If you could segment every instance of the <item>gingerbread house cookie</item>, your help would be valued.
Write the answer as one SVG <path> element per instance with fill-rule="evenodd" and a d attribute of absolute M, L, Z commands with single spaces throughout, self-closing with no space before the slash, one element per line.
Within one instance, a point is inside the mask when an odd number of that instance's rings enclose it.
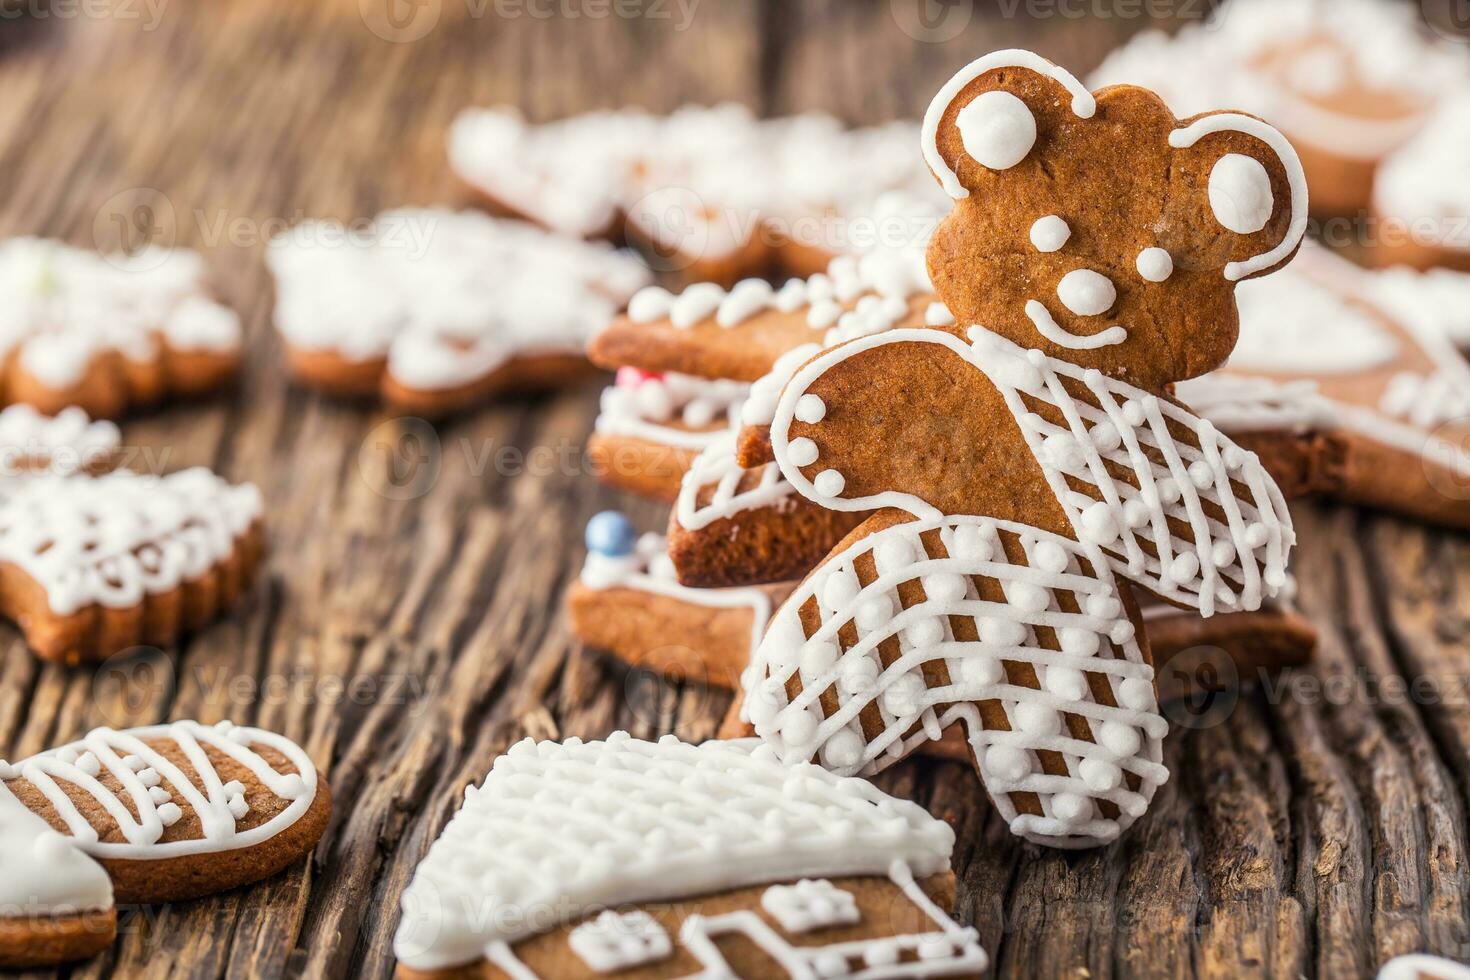
<path fill-rule="evenodd" d="M 1227 0 L 1204 23 L 1187 25 L 1173 36 L 1146 30 L 1108 58 L 1088 79 L 1094 87 L 1127 82 L 1156 90 L 1177 114 L 1186 116 L 1221 105 L 1234 105 L 1262 117 L 1280 129 L 1297 148 L 1309 180 L 1314 214 L 1362 215 L 1370 205 L 1376 168 L 1420 131 L 1445 98 L 1470 81 L 1470 60 L 1458 46 L 1432 34 L 1416 5 L 1360 0 Z"/>
<path fill-rule="evenodd" d="M 303 382 L 341 395 L 380 395 L 392 408 L 430 417 L 461 409 L 497 393 L 554 386 L 586 374 L 583 346 L 650 277 L 640 260 L 599 243 L 586 243 L 476 213 L 411 208 L 382 214 L 369 229 L 347 229 L 329 222 L 308 222 L 274 239 L 267 257 L 277 281 L 276 323 L 286 340 L 291 371 Z"/>
<path fill-rule="evenodd" d="M 652 743 L 617 732 L 604 741 L 521 742 L 499 759 L 480 787 L 468 787 L 464 803 L 418 868 L 403 898 L 404 917 L 395 941 L 400 977 L 498 976 L 557 978 L 711 976 L 734 977 L 978 977 L 987 965 L 975 931 L 951 921 L 953 830 L 912 803 L 894 799 L 863 780 L 839 777 L 810 765 L 786 765 L 752 742 L 686 744 L 671 735 Z"/>
<path fill-rule="evenodd" d="M 96 418 L 114 418 L 172 397 L 194 396 L 218 388 L 236 372 L 242 331 L 237 315 L 211 298 L 202 257 L 189 250 L 150 249 L 134 254 L 100 254 L 37 238 L 15 238 L 0 244 L 0 286 L 7 297 L 0 333 L 0 403 L 24 403 L 50 415 L 74 405 Z"/>

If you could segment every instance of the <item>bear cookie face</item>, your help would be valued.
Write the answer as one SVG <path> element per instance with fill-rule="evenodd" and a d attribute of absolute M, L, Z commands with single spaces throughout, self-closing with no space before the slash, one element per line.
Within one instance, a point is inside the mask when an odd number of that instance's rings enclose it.
<path fill-rule="evenodd" d="M 935 288 L 960 325 L 981 325 L 1015 343 L 1154 391 L 1222 365 L 1237 339 L 1234 283 L 1278 269 L 1295 254 L 1307 222 L 1307 187 L 1297 155 L 1278 131 L 1252 116 L 1228 111 L 1206 113 L 1182 122 L 1149 90 L 1120 84 L 1090 94 L 1072 75 L 1028 51 L 1000 51 L 980 58 L 952 77 L 926 112 L 922 137 L 927 162 L 956 205 L 928 246 L 928 266 Z"/>

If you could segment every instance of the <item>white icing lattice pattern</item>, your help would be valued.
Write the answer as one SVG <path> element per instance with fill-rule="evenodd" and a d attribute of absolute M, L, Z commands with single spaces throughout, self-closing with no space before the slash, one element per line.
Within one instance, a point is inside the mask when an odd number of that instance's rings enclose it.
<path fill-rule="evenodd" d="M 251 484 L 232 486 L 203 468 L 195 468 L 159 478 L 122 470 L 102 476 L 38 476 L 21 479 L 0 506 L 0 560 L 17 566 L 44 588 L 52 612 L 66 616 L 95 603 L 112 609 L 137 606 L 146 595 L 158 594 L 195 579 L 234 553 L 238 541 L 263 513 L 260 492 Z"/>
<path fill-rule="evenodd" d="M 825 879 L 803 879 L 791 885 L 773 885 L 762 894 L 761 906 L 788 933 L 803 933 L 836 925 L 855 924 L 860 921 L 860 913 L 854 896 Z"/>
<path fill-rule="evenodd" d="M 672 942 L 665 929 L 649 914 L 641 910 L 622 912 L 607 910 L 570 931 L 568 945 L 590 969 L 600 973 L 608 973 L 661 961 L 669 957 L 673 950 Z"/>
<path fill-rule="evenodd" d="M 717 521 L 754 509 L 777 506 L 795 494 L 794 488 L 781 474 L 777 463 L 764 464 L 755 470 L 746 470 L 735 460 L 737 431 L 727 430 L 719 435 L 700 453 L 682 479 L 674 511 L 679 525 L 686 530 L 699 530 Z"/>
<path fill-rule="evenodd" d="M 516 962 L 508 945 L 557 925 L 516 915 L 476 915 L 490 903 L 507 910 L 557 909 L 571 918 L 601 906 L 686 898 L 813 875 L 830 876 L 887 874 L 896 862 L 921 878 L 947 870 L 954 831 L 912 803 L 891 798 L 864 780 L 842 778 L 813 765 L 785 765 L 767 750 L 747 743 L 709 742 L 695 747 L 668 736 L 653 744 L 617 732 L 605 741 L 520 742 L 498 760 L 480 787 L 468 787 L 464 804 L 419 866 L 403 898 L 407 914 L 394 945 L 399 960 L 415 970 L 439 969 L 487 958 L 496 963 Z"/>
<path fill-rule="evenodd" d="M 619 371 L 617 383 L 604 389 L 594 427 L 598 433 L 639 438 L 679 448 L 701 449 L 711 444 L 731 421 L 749 391 L 749 384 L 726 379 L 707 379 L 671 372 L 655 375 L 625 369 Z"/>
<path fill-rule="evenodd" d="M 1161 741 L 1168 726 L 1158 712 L 1152 677 L 1112 577 L 1079 544 L 1026 526 L 958 515 L 899 524 L 862 539 L 829 560 L 779 609 L 744 678 L 746 718 L 788 764 L 817 758 L 828 769 L 847 775 L 877 772 L 957 722 L 963 722 L 989 791 L 1014 833 L 1054 846 L 1089 846 L 1112 840 L 1140 814 L 1168 773 L 1161 763 Z M 976 704 L 996 700 L 1005 710 L 1010 730 L 986 729 Z M 1015 682 L 1008 664 L 1029 664 L 1040 678 L 1040 690 Z M 1021 812 L 1010 794 L 1036 794 L 1042 814 Z M 1055 775 L 1042 766 L 1041 752 L 1057 753 L 1066 771 Z M 917 582 L 924 598 L 905 607 L 898 589 Z M 997 583 L 1005 599 L 982 598 L 977 579 Z M 803 608 L 814 608 L 820 622 L 810 634 L 803 625 Z M 865 583 L 858 573 L 860 559 L 870 558 L 875 576 Z M 936 531 L 944 547 L 940 556 L 921 538 Z M 1060 649 L 1044 646 L 1038 629 L 1050 630 Z M 1025 552 L 1025 563 L 1010 560 L 1007 542 Z M 955 618 L 966 617 L 973 629 L 956 635 Z M 1094 694 L 1098 683 L 1110 693 L 1105 700 Z M 855 643 L 843 638 L 843 630 L 855 631 Z"/>
<path fill-rule="evenodd" d="M 15 238 L 0 244 L 0 293 L 7 297 L 0 309 L 0 356 L 17 356 L 22 367 L 52 389 L 66 389 L 82 381 L 89 366 L 100 356 L 115 352 L 133 363 L 148 363 L 161 357 L 163 344 L 172 350 L 232 353 L 241 345 L 241 329 L 237 315 L 208 297 L 203 259 L 193 251 L 150 249 L 132 255 L 96 253 L 36 238 Z"/>
<path fill-rule="evenodd" d="M 469 383 L 486 375 L 517 355 L 580 352 L 592 335 L 609 323 L 626 300 L 649 280 L 649 270 L 637 258 L 608 246 L 552 235 L 523 223 L 494 219 L 479 213 L 407 208 L 381 214 L 368 229 L 350 230 L 328 221 L 306 222 L 273 239 L 266 256 L 277 283 L 276 324 L 290 344 L 304 351 L 329 351 L 356 363 L 386 357 L 389 373 L 406 387 L 433 391 Z"/>
<path fill-rule="evenodd" d="M 0 780 L 26 779 L 44 795 L 66 825 L 69 836 L 84 852 L 102 859 L 151 860 L 240 849 L 265 842 L 293 825 L 310 808 L 316 792 L 317 773 L 308 756 L 291 741 L 272 733 L 222 722 L 212 727 L 188 720 L 172 724 L 128 730 L 96 729 L 81 740 L 31 757 L 15 766 L 0 763 Z M 260 784 L 290 805 L 267 821 L 242 832 L 236 826 L 249 812 L 245 786 L 237 780 L 223 781 L 205 749 L 213 749 L 245 767 Z M 91 798 L 120 829 L 123 842 L 104 841 L 69 796 L 62 784 Z M 201 837 L 162 842 L 165 832 L 183 818 L 185 805 L 197 816 L 201 826 Z M 192 780 L 155 743 L 172 742 L 183 753 L 194 773 Z M 296 771 L 280 773 L 256 750 L 262 746 L 279 752 Z M 122 785 L 120 794 L 111 791 L 101 780 L 108 775 Z"/>

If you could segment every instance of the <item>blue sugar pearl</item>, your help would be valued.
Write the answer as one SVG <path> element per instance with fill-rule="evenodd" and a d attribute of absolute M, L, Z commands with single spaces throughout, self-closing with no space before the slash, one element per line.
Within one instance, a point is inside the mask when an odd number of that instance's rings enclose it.
<path fill-rule="evenodd" d="M 585 542 L 588 550 L 608 557 L 623 557 L 631 555 L 634 551 L 638 536 L 631 523 L 623 513 L 609 510 L 599 513 L 590 519 L 585 530 Z"/>

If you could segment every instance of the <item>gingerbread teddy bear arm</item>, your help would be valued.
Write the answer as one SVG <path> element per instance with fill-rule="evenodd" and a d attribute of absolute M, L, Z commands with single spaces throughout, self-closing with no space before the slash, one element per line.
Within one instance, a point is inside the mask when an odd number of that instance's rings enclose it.
<path fill-rule="evenodd" d="M 771 429 L 772 449 L 783 473 L 799 493 L 830 509 L 849 511 L 893 507 L 924 519 L 964 513 L 1024 525 L 1076 541 L 1113 571 L 1171 601 L 1200 609 L 1203 614 L 1256 608 L 1286 583 L 1286 560 L 1295 535 L 1280 491 L 1257 459 L 1176 403 L 1102 374 L 1022 348 L 976 327 L 968 344 L 943 329 L 904 329 L 859 339 L 825 351 L 797 371 L 780 396 Z"/>
<path fill-rule="evenodd" d="M 1133 86 L 1114 86 L 1090 94 L 1072 75 L 1027 51 L 1000 51 L 979 59 L 955 75 L 930 104 L 922 131 L 923 152 L 940 182 L 957 204 L 928 247 L 929 271 L 935 287 L 963 329 L 977 323 L 1020 343 L 1159 392 L 1169 382 L 1201 374 L 1224 363 L 1236 339 L 1235 281 L 1272 271 L 1291 259 L 1308 221 L 1305 179 L 1294 151 L 1280 133 L 1260 120 L 1238 112 L 1215 112 L 1179 122 L 1155 94 Z"/>

